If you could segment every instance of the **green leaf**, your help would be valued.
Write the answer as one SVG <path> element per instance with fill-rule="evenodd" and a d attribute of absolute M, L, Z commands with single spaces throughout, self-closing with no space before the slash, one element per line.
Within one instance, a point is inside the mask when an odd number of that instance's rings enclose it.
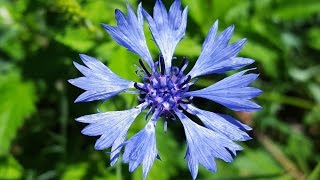
<path fill-rule="evenodd" d="M 309 111 L 304 118 L 304 122 L 309 125 L 311 126 L 316 125 L 313 127 L 317 127 L 315 126 L 320 123 L 320 112 L 319 114 L 320 109 L 320 105 L 316 106 Z"/>
<path fill-rule="evenodd" d="M 73 164 L 66 167 L 66 169 L 61 178 L 62 180 L 79 179 L 83 179 L 86 174 L 87 171 L 89 167 L 88 163 L 84 162 L 80 162 L 82 163 Z"/>
<path fill-rule="evenodd" d="M 288 135 L 290 133 L 290 129 L 288 125 L 279 119 L 275 117 L 271 116 L 268 116 L 263 118 L 263 121 L 259 122 L 261 124 L 262 128 L 266 128 L 270 127 L 276 130 L 280 131 L 280 132 Z"/>
<path fill-rule="evenodd" d="M 299 133 L 292 131 L 291 132 L 289 136 L 288 143 L 288 144 L 286 147 L 288 154 L 289 154 L 293 157 L 294 157 L 301 169 L 302 169 L 305 171 L 307 171 L 308 167 L 308 163 L 307 165 L 308 160 L 310 160 L 312 156 L 312 150 L 313 148 L 311 140 L 306 136 L 300 133 Z"/>
<path fill-rule="evenodd" d="M 289 75 L 297 81 L 299 81 L 304 82 L 310 80 L 311 78 L 316 76 L 319 75 L 320 71 L 320 66 L 318 65 L 316 66 L 311 66 L 309 67 L 310 68 L 300 69 L 296 67 L 290 68 L 288 74 L 289 72 Z"/>
<path fill-rule="evenodd" d="M 138 60 L 139 58 L 138 56 L 130 52 L 124 48 L 119 46 L 118 46 L 113 49 L 109 49 L 105 51 L 113 51 L 109 54 L 111 55 L 107 57 L 108 61 L 108 67 L 121 77 L 127 79 L 137 81 L 139 81 L 139 79 L 137 75 L 135 73 L 136 68 L 135 70 L 134 64 L 139 64 Z"/>
<path fill-rule="evenodd" d="M 247 20 L 249 15 L 250 1 L 240 1 L 236 3 L 238 4 L 232 4 L 231 8 L 226 12 L 221 11 L 222 16 L 224 16 L 226 23 L 230 24 L 238 21 Z M 220 2 L 220 4 L 225 3 L 225 1 L 217 1 L 217 3 Z M 219 12 L 218 8 L 217 9 Z M 230 0 L 229 2 L 231 2 Z"/>
<path fill-rule="evenodd" d="M 189 57 L 198 57 L 200 54 L 201 50 L 201 46 L 196 40 L 186 37 L 188 38 L 182 39 L 182 40 L 178 45 L 175 51 L 175 53 L 174 55 Z"/>
<path fill-rule="evenodd" d="M 94 46 L 95 43 L 93 39 L 93 34 L 89 30 L 84 27 L 77 27 L 75 28 L 71 27 L 67 27 L 63 33 L 57 34 L 54 37 L 55 40 L 79 52 L 85 52 L 87 51 Z"/>
<path fill-rule="evenodd" d="M 205 18 L 208 19 L 208 18 L 204 12 L 209 9 L 209 6 L 205 6 L 208 4 L 203 1 L 205 0 L 191 0 L 193 1 L 187 0 L 182 0 L 183 4 L 187 4 L 189 7 L 193 7 L 191 8 L 189 8 L 189 14 L 192 14 L 191 18 L 199 25 L 204 23 L 203 22 Z M 200 26 L 199 28 L 201 28 Z"/>
<path fill-rule="evenodd" d="M 8 151 L 10 144 L 12 140 L 16 135 L 18 129 L 23 123 L 26 117 L 30 116 L 35 110 L 35 103 L 36 99 L 35 92 L 33 85 L 30 83 L 23 82 L 20 78 L 18 73 L 13 72 L 9 74 L 0 76 L 0 92 L 1 96 L 0 107 L 0 143 L 1 141 L 0 148 L 0 156 L 6 154 Z"/>
<path fill-rule="evenodd" d="M 313 97 L 318 104 L 320 104 L 320 84 L 314 83 L 310 83 L 308 86 L 308 88 Z"/>
<path fill-rule="evenodd" d="M 203 0 L 183 0 L 182 3 L 189 6 L 189 14 L 194 21 L 198 24 L 198 27 L 194 27 L 196 28 L 200 28 L 200 30 L 203 34 L 207 33 L 210 27 L 214 22 L 217 19 L 224 19 L 229 9 L 238 5 L 239 3 L 241 7 L 241 3 L 246 2 L 244 1 L 237 1 L 235 0 L 223 1 Z M 222 20 L 222 24 L 224 23 Z"/>
<path fill-rule="evenodd" d="M 320 179 L 320 161 L 308 177 L 307 179 L 310 180 L 316 180 Z"/>
<path fill-rule="evenodd" d="M 0 179 L 20 179 L 22 175 L 23 169 L 17 160 L 11 155 L 8 156 L 0 159 Z"/>
<path fill-rule="evenodd" d="M 23 47 L 22 41 L 26 38 L 22 38 L 22 36 L 26 34 L 24 34 L 26 29 L 22 26 L 15 22 L 15 21 L 12 16 L 14 16 L 12 14 L 7 7 L 3 6 L 2 8 L 0 5 L 0 32 L 1 36 L 0 41 L 0 51 L 4 52 L 11 58 L 20 60 L 21 58 L 22 60 L 25 55 L 25 47 Z"/>
<path fill-rule="evenodd" d="M 98 23 L 93 26 L 95 26 L 100 23 L 102 23 L 114 21 L 114 11 L 115 9 L 119 9 L 126 13 L 127 13 L 126 7 L 125 4 L 126 1 L 125 0 L 113 1 L 107 2 L 109 1 L 101 0 L 96 0 L 94 1 L 89 1 L 83 4 L 84 6 L 83 8 L 85 12 L 92 12 L 90 13 L 86 13 L 86 17 L 96 23 Z M 135 3 L 134 2 L 130 2 L 130 4 L 132 7 L 136 7 Z"/>
<path fill-rule="evenodd" d="M 209 180 L 214 179 L 269 179 L 271 178 L 284 179 L 287 177 L 283 175 L 283 170 L 277 163 L 268 153 L 263 150 L 259 149 L 255 150 L 244 146 L 244 151 L 239 153 L 239 155 L 235 157 L 233 162 L 227 163 L 219 159 L 215 159 L 217 166 L 217 172 L 213 173 L 207 170 L 201 166 L 199 166 L 199 179 Z M 289 179 L 291 178 L 286 178 Z"/>
<path fill-rule="evenodd" d="M 256 42 L 252 39 L 253 40 L 248 40 L 248 41 L 243 50 L 239 53 L 242 53 L 240 54 L 246 57 L 250 57 L 259 62 L 262 64 L 262 67 L 267 75 L 274 78 L 278 77 L 279 71 L 277 64 L 277 62 L 279 59 L 278 57 L 279 55 L 271 49 L 262 45 L 261 43 Z"/>
<path fill-rule="evenodd" d="M 266 41 L 272 43 L 272 47 L 279 49 L 284 50 L 285 47 L 283 41 L 281 41 L 281 33 L 279 29 L 275 26 L 271 26 L 268 24 L 260 20 L 262 19 L 259 18 L 252 18 L 248 27 L 246 28 L 250 28 L 253 31 L 258 34 L 263 38 L 264 38 L 263 41 Z"/>
<path fill-rule="evenodd" d="M 293 3 L 290 3 L 282 5 L 278 8 L 277 8 L 272 12 L 270 13 L 275 20 L 280 20 L 284 21 L 289 20 L 300 20 L 308 18 L 317 13 L 319 13 L 320 9 L 320 4 L 318 0 L 318 2 L 312 1 L 297 1 Z"/>
<path fill-rule="evenodd" d="M 307 34 L 308 38 L 308 40 L 306 42 L 312 47 L 316 49 L 320 50 L 320 27 L 314 27 L 310 29 Z"/>
<path fill-rule="evenodd" d="M 240 174 L 245 175 L 255 175 L 271 173 L 270 174 L 276 173 L 280 173 L 283 171 L 282 169 L 273 159 L 268 153 L 262 150 L 257 150 L 245 149 L 244 153 L 245 155 L 236 158 L 234 164 L 239 168 Z"/>

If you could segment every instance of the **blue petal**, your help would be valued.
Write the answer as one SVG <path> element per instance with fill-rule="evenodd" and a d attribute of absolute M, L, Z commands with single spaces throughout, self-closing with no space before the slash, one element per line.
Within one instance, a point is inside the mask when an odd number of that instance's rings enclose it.
<path fill-rule="evenodd" d="M 198 164 L 199 163 L 212 172 L 216 172 L 216 164 L 214 160 L 216 158 L 222 159 L 226 162 L 230 162 L 233 160 L 232 156 L 229 151 L 236 155 L 236 151 L 242 150 L 243 148 L 232 141 L 222 134 L 211 130 L 201 126 L 192 121 L 186 116 L 182 113 L 176 110 L 176 114 L 179 118 L 183 125 L 186 136 L 188 146 L 188 150 L 186 154 L 186 159 L 187 157 L 189 169 L 194 179 L 196 179 L 197 174 Z"/>
<path fill-rule="evenodd" d="M 222 115 L 207 111 L 199 109 L 191 105 L 187 105 L 187 110 L 188 110 L 193 114 L 197 116 L 203 123 L 206 127 L 229 138 L 230 140 L 237 141 L 245 141 L 251 139 L 251 138 L 247 133 L 242 130 L 244 129 L 240 127 L 236 125 L 235 125 L 227 120 L 225 118 L 226 115 L 222 116 Z M 236 122 L 238 121 L 234 120 L 232 120 Z"/>
<path fill-rule="evenodd" d="M 114 166 L 117 161 L 118 158 L 120 154 L 120 152 L 122 148 L 122 146 L 125 141 L 127 135 L 127 131 L 122 131 L 118 136 L 113 143 L 111 150 L 110 159 L 110 165 L 113 166 Z"/>
<path fill-rule="evenodd" d="M 153 18 L 143 9 L 143 16 L 147 19 L 153 38 L 157 45 L 160 50 L 165 62 L 165 65 L 167 74 L 170 73 L 171 67 L 171 63 L 174 51 L 177 45 L 180 41 L 185 35 L 185 33 L 187 22 L 187 18 L 188 6 L 182 12 L 181 8 L 181 4 L 180 0 L 175 0 L 173 4 L 172 4 L 168 13 L 164 5 L 161 0 L 157 0 L 153 10 Z"/>
<path fill-rule="evenodd" d="M 125 90 L 114 91 L 114 89 L 112 92 L 108 92 L 105 90 L 98 91 L 94 90 L 87 90 L 87 91 L 78 96 L 74 102 L 85 102 L 97 100 L 104 100 L 104 101 L 120 93 Z M 70 83 L 77 86 L 78 85 L 74 84 L 72 80 L 69 80 Z"/>
<path fill-rule="evenodd" d="M 186 93 L 185 96 L 193 96 L 205 98 L 214 101 L 231 109 L 235 111 L 246 111 L 246 112 L 258 110 L 262 108 L 257 104 L 249 100 L 250 99 L 255 97 L 261 94 L 263 92 L 259 89 L 251 87 L 247 87 L 247 85 L 257 78 L 258 74 L 252 74 L 242 75 L 249 70 L 245 70 L 240 72 L 226 78 L 210 86 L 200 90 L 192 91 Z"/>
<path fill-rule="evenodd" d="M 119 147 L 125 140 L 126 135 L 129 128 L 136 117 L 146 106 L 146 104 L 141 104 L 130 110 L 119 111 L 107 112 L 83 116 L 75 120 L 83 123 L 89 123 L 89 125 L 85 127 L 82 131 L 83 134 L 90 136 L 102 136 L 95 142 L 95 149 L 99 150 L 103 150 L 108 148 L 112 146 L 111 161 L 111 165 L 114 165 L 118 157 L 115 158 L 119 153 L 121 149 Z"/>
<path fill-rule="evenodd" d="M 229 46 L 228 43 L 233 33 L 234 26 L 230 26 L 225 30 L 218 36 L 216 37 L 218 26 L 218 21 L 216 21 L 211 28 L 204 42 L 202 47 L 202 51 L 199 57 L 194 66 L 188 74 L 193 78 L 198 76 L 215 73 L 223 73 L 227 71 L 234 70 L 241 68 L 254 62 L 254 60 L 247 58 L 236 57 L 237 55 L 244 45 L 246 41 L 246 38 L 231 44 Z"/>
<path fill-rule="evenodd" d="M 195 156 L 191 156 L 189 150 L 189 148 L 187 148 L 186 157 L 188 161 L 187 164 L 188 162 L 188 167 L 192 176 L 193 180 L 195 180 L 197 176 L 198 172 L 198 162 Z M 214 160 L 212 163 L 215 164 Z"/>
<path fill-rule="evenodd" d="M 146 177 L 152 166 L 155 158 L 158 157 L 158 151 L 156 147 L 155 128 L 155 121 L 150 120 L 144 128 L 131 138 L 125 142 L 125 150 L 123 156 L 123 162 L 125 163 L 129 163 L 129 171 L 131 172 L 135 170 L 140 164 L 142 164 L 143 174 L 143 179 L 146 179 Z"/>
<path fill-rule="evenodd" d="M 127 3 L 128 17 L 125 16 L 120 10 L 116 10 L 115 13 L 116 18 L 118 27 L 111 26 L 106 24 L 101 24 L 117 43 L 126 48 L 130 51 L 139 55 L 144 59 L 151 68 L 153 68 L 153 61 L 147 46 L 145 37 L 143 29 L 143 22 L 142 9 L 141 2 L 139 5 L 137 11 L 137 17 L 128 2 Z"/>
<path fill-rule="evenodd" d="M 221 116 L 230 123 L 231 123 L 239 128 L 244 131 L 249 131 L 253 129 L 249 126 L 240 122 L 241 121 L 238 121 L 230 116 L 222 114 L 218 114 Z"/>
<path fill-rule="evenodd" d="M 105 100 L 111 97 L 120 93 L 129 88 L 132 88 L 134 83 L 130 81 L 121 78 L 115 74 L 100 61 L 92 57 L 85 55 L 81 54 L 80 57 L 84 63 L 87 67 L 74 62 L 75 67 L 85 76 L 77 78 L 68 80 L 69 83 L 82 89 L 87 90 L 77 98 L 74 102 L 83 102 L 97 100 Z"/>
<path fill-rule="evenodd" d="M 245 87 L 247 86 L 256 79 L 259 75 L 260 74 L 249 73 L 251 74 L 244 74 L 247 72 L 253 69 L 246 69 L 248 70 L 244 70 L 227 77 L 220 81 L 215 83 L 214 86 L 216 86 L 216 89 L 222 89 L 238 87 Z"/>

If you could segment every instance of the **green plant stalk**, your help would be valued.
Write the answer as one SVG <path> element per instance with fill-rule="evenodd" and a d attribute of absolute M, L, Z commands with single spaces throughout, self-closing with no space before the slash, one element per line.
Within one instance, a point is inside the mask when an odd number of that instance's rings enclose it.
<path fill-rule="evenodd" d="M 299 98 L 282 95 L 281 94 L 272 92 L 273 93 L 267 92 L 265 92 L 257 98 L 270 101 L 280 102 L 278 103 L 286 104 L 298 107 L 309 110 L 315 107 L 318 109 L 320 109 L 320 105 L 315 104 L 309 101 Z"/>
<path fill-rule="evenodd" d="M 117 180 L 122 180 L 122 166 L 121 161 L 118 161 L 117 165 L 116 166 L 116 174 Z"/>
<path fill-rule="evenodd" d="M 305 178 L 304 174 L 300 171 L 292 161 L 288 158 L 286 156 L 272 141 L 268 136 L 262 134 L 258 134 L 257 137 L 258 140 L 266 149 L 274 158 L 274 159 L 278 161 L 283 168 L 295 179 L 300 180 L 304 180 Z"/>
<path fill-rule="evenodd" d="M 63 84 L 61 84 L 62 88 L 60 89 L 59 89 L 61 94 L 60 105 L 60 125 L 61 135 L 63 138 L 62 142 L 61 143 L 62 148 L 63 146 L 62 159 L 64 160 L 66 159 L 67 149 L 67 128 L 68 110 L 68 100 L 66 94 L 66 93 L 64 90 Z"/>
<path fill-rule="evenodd" d="M 310 174 L 307 179 L 308 180 L 315 180 L 320 179 L 320 162 L 319 162 L 312 172 Z"/>

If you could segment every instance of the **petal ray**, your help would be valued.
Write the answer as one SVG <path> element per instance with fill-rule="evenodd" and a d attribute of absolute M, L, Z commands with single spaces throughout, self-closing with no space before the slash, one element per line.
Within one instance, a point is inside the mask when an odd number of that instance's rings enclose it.
<path fill-rule="evenodd" d="M 246 112 L 258 110 L 262 108 L 257 104 L 249 100 L 261 94 L 263 92 L 259 89 L 251 87 L 247 87 L 247 85 L 257 78 L 257 74 L 243 74 L 249 70 L 244 70 L 226 78 L 208 87 L 198 90 L 185 93 L 186 96 L 193 96 L 205 98 L 216 102 L 227 107 L 228 108 L 235 111 L 246 111 Z"/>
<path fill-rule="evenodd" d="M 231 118 L 230 116 L 228 120 L 224 118 L 228 115 L 222 115 L 208 111 L 203 110 L 199 109 L 194 106 L 190 105 L 187 105 L 186 110 L 197 116 L 203 123 L 206 127 L 229 138 L 230 140 L 237 141 L 245 141 L 251 139 L 251 137 L 244 131 L 243 130 L 243 126 L 238 126 L 234 124 L 241 124 L 241 123 L 234 119 L 230 120 Z M 234 121 L 234 123 L 230 122 L 229 121 Z"/>
<path fill-rule="evenodd" d="M 218 26 L 218 20 L 212 26 L 203 44 L 201 53 L 194 66 L 188 74 L 193 78 L 198 76 L 210 74 L 215 73 L 223 73 L 227 71 L 234 70 L 241 68 L 254 62 L 254 60 L 247 58 L 236 57 L 239 52 L 243 47 L 247 39 L 243 39 L 229 45 L 229 41 L 233 33 L 234 29 L 233 25 L 226 29 L 216 37 Z"/>
<path fill-rule="evenodd" d="M 232 141 L 225 136 L 219 133 L 206 128 L 199 125 L 192 121 L 186 116 L 182 113 L 178 111 L 174 111 L 179 118 L 183 125 L 185 132 L 187 141 L 188 149 L 186 155 L 188 161 L 188 165 L 193 178 L 196 179 L 198 167 L 198 162 L 202 165 L 207 169 L 213 172 L 217 171 L 216 170 L 216 164 L 214 160 L 216 158 L 222 159 L 226 162 L 231 162 L 233 159 L 230 153 L 231 151 L 233 155 L 236 155 L 236 151 L 242 150 L 243 148 Z"/>
<path fill-rule="evenodd" d="M 125 163 L 129 163 L 129 171 L 131 172 L 135 170 L 140 164 L 142 164 L 143 174 L 143 179 L 146 179 L 146 177 L 152 166 L 155 158 L 158 157 L 158 151 L 156 147 L 155 129 L 155 125 L 156 121 L 152 121 L 154 120 L 152 118 L 147 124 L 144 129 L 143 129 L 136 134 L 131 138 L 125 142 L 125 150 L 123 156 L 123 162 Z"/>
<path fill-rule="evenodd" d="M 87 67 L 74 62 L 75 67 L 85 76 L 77 78 L 68 80 L 68 82 L 75 86 L 86 91 L 80 95 L 74 102 L 84 102 L 96 100 L 106 100 L 113 96 L 118 94 L 124 91 L 129 88 L 133 87 L 134 82 L 123 79 L 115 74 L 107 67 L 103 63 L 96 59 L 87 55 L 81 54 L 80 57 L 84 63 Z"/>
<path fill-rule="evenodd" d="M 181 4 L 180 0 L 175 0 L 171 6 L 168 13 L 164 5 L 161 0 L 157 0 L 153 10 L 153 18 L 143 9 L 143 14 L 147 21 L 154 40 L 156 44 L 160 50 L 165 62 L 166 73 L 169 74 L 171 69 L 171 63 L 174 51 L 177 45 L 180 41 L 185 35 L 185 33 L 187 22 L 187 18 L 188 6 L 182 12 L 181 8 Z"/>
<path fill-rule="evenodd" d="M 96 142 L 95 149 L 99 150 L 103 150 L 108 148 L 112 146 L 112 151 L 110 159 L 111 159 L 111 165 L 114 165 L 117 159 L 117 155 L 120 153 L 121 147 L 119 147 L 125 140 L 126 135 L 129 128 L 137 116 L 146 106 L 146 104 L 141 104 L 129 110 L 99 113 L 88 115 L 83 116 L 76 119 L 76 121 L 84 123 L 90 123 L 82 131 L 83 134 L 91 136 L 101 136 Z"/>
<path fill-rule="evenodd" d="M 143 29 L 143 24 L 142 7 L 141 3 L 138 5 L 137 14 L 136 16 L 131 6 L 127 1 L 127 6 L 128 16 L 126 17 L 123 12 L 117 9 L 115 12 L 115 16 L 117 21 L 117 27 L 105 24 L 101 24 L 105 29 L 119 45 L 123 46 L 130 51 L 139 55 L 146 61 L 150 68 L 153 68 L 154 63 L 150 53 L 147 46 L 145 37 Z"/>

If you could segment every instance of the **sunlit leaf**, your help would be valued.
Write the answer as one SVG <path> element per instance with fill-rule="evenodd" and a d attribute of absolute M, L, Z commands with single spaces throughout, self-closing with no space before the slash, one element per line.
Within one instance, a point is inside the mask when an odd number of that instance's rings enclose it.
<path fill-rule="evenodd" d="M 320 163 L 317 164 L 317 165 L 308 177 L 307 179 L 310 180 L 315 180 L 320 179 Z"/>
<path fill-rule="evenodd" d="M 179 45 L 178 44 L 177 48 L 175 52 L 175 55 L 180 56 L 184 56 L 188 58 L 193 57 L 198 57 L 200 54 L 201 50 L 201 46 L 196 40 L 186 37 L 188 38 L 183 39 Z"/>
<path fill-rule="evenodd" d="M 318 75 L 320 72 L 320 67 L 319 65 L 317 66 L 313 66 L 306 69 L 293 68 L 289 69 L 289 75 L 293 77 L 295 80 L 303 82 L 309 80 L 314 76 Z"/>
<path fill-rule="evenodd" d="M 307 43 L 312 47 L 316 49 L 320 50 L 320 27 L 314 27 L 310 29 L 307 34 L 308 35 L 308 39 Z"/>
<path fill-rule="evenodd" d="M 312 150 L 313 148 L 311 140 L 307 137 L 300 133 L 299 133 L 292 131 L 290 134 L 288 141 L 287 149 L 288 153 L 289 154 L 294 157 L 301 169 L 305 170 L 306 171 L 308 167 L 307 162 L 311 157 L 312 155 Z"/>
<path fill-rule="evenodd" d="M 84 27 L 67 27 L 64 32 L 58 33 L 54 36 L 55 40 L 79 52 L 86 52 L 95 45 L 94 40 L 93 38 L 95 36 L 89 30 Z"/>
<path fill-rule="evenodd" d="M 279 173 L 283 172 L 282 168 L 279 166 L 271 156 L 271 155 L 266 152 L 262 150 L 254 150 L 246 149 L 244 152 L 244 156 L 237 157 L 236 161 L 234 162 L 239 168 L 240 174 L 242 175 L 246 175 L 253 174 L 255 175 L 273 173 Z"/>
<path fill-rule="evenodd" d="M 274 78 L 278 77 L 279 73 L 279 70 L 277 64 L 279 60 L 278 58 L 279 54 L 278 54 L 271 49 L 262 45 L 262 44 L 255 42 L 252 40 L 248 40 L 248 42 L 245 46 L 243 50 L 240 52 L 245 56 L 247 56 L 252 58 L 258 62 L 262 64 L 262 67 L 267 75 Z"/>
<path fill-rule="evenodd" d="M 89 164 L 85 162 L 81 162 L 83 163 L 73 164 L 67 167 L 63 174 L 61 179 L 63 180 L 78 179 L 83 179 L 86 174 L 86 172 L 88 169 Z"/>
<path fill-rule="evenodd" d="M 320 11 L 320 4 L 319 2 L 309 1 L 295 1 L 297 2 L 285 4 L 283 5 L 278 8 L 274 9 L 274 11 L 270 13 L 275 20 L 300 20 L 308 18 L 315 14 L 319 13 Z"/>
<path fill-rule="evenodd" d="M 23 173 L 23 169 L 21 165 L 20 166 L 19 162 L 11 155 L 8 156 L 0 159 L 0 179 L 20 179 Z"/>
<path fill-rule="evenodd" d="M 16 135 L 17 131 L 21 126 L 26 118 L 32 114 L 35 110 L 35 101 L 36 99 L 35 94 L 35 90 L 32 84 L 24 82 L 20 78 L 18 73 L 11 73 L 9 74 L 0 76 L 0 92 L 1 96 L 0 107 L 0 143 L 1 141 L 0 148 L 0 155 L 6 154 L 8 152 L 10 144 L 12 140 Z"/>

